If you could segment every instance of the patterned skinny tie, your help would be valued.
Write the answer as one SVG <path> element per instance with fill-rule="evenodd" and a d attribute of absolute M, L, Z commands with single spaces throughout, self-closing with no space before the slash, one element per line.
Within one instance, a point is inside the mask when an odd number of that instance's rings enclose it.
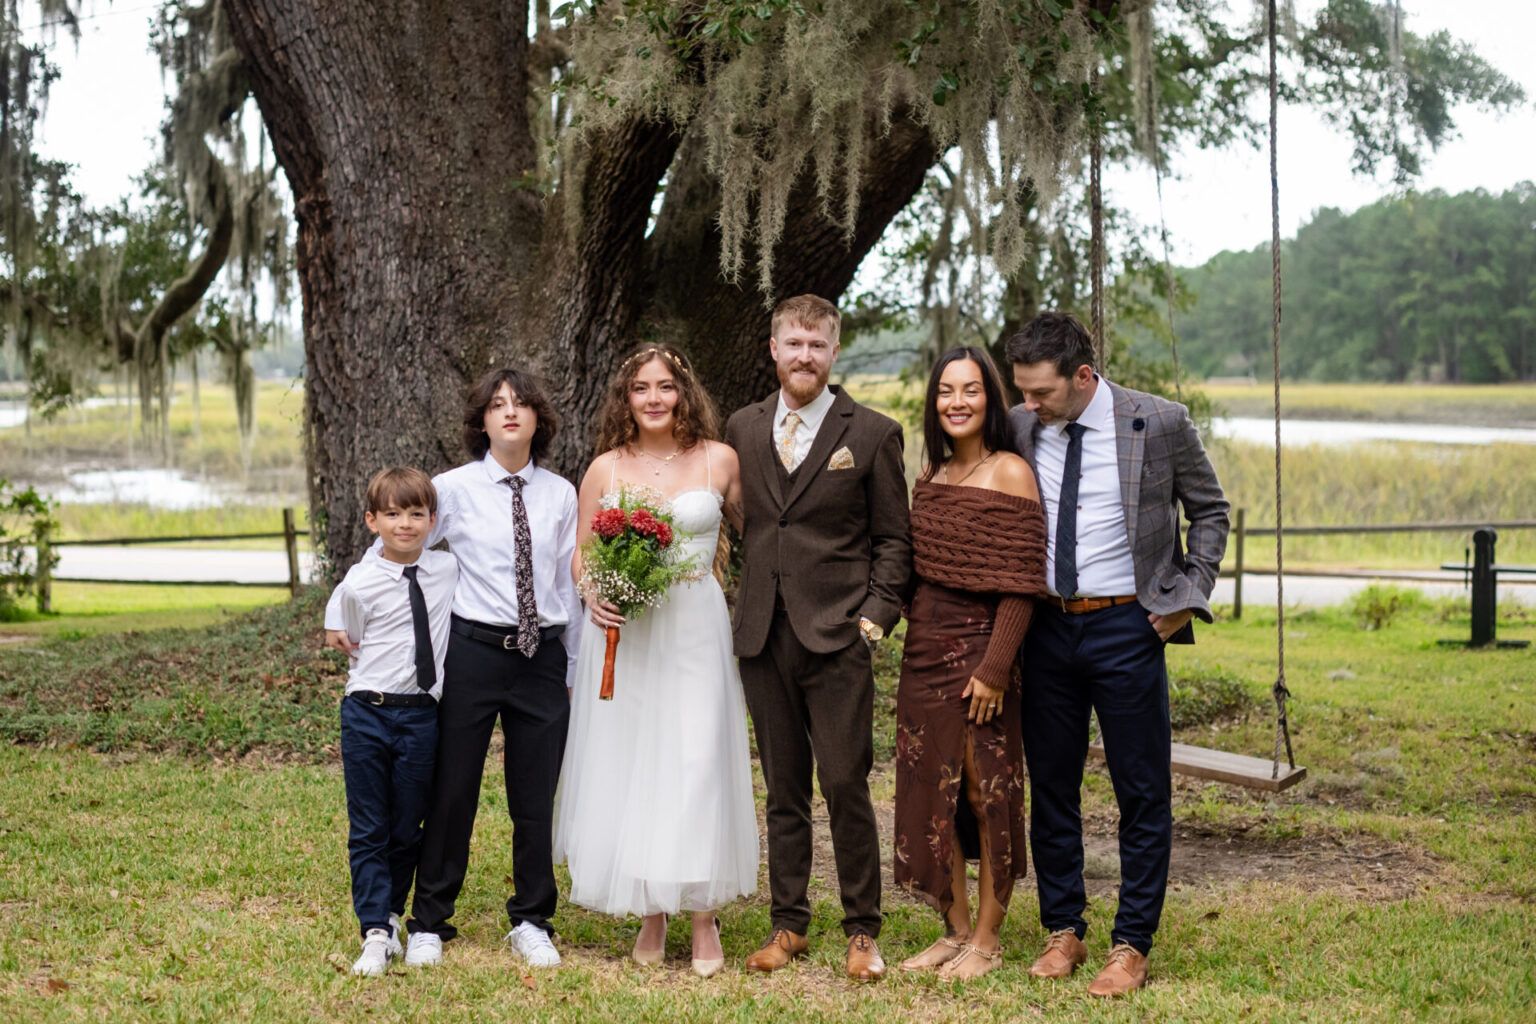
<path fill-rule="evenodd" d="M 1077 511 L 1082 455 L 1082 438 L 1087 428 L 1076 421 L 1066 424 L 1069 440 L 1061 483 L 1056 534 L 1054 574 L 1057 593 L 1063 598 L 1070 599 L 1076 595 L 1078 582 L 1076 561 L 1077 529 Z"/>
<path fill-rule="evenodd" d="M 787 412 L 784 423 L 784 432 L 778 446 L 778 455 L 786 470 L 793 472 L 796 443 L 795 434 L 802 421 L 796 412 Z"/>
<path fill-rule="evenodd" d="M 531 549 L 531 533 L 526 507 L 522 493 L 526 478 L 509 476 L 502 480 L 511 488 L 511 504 L 515 546 L 515 589 L 518 611 L 517 648 L 525 657 L 533 658 L 541 642 L 534 588 Z"/>
<path fill-rule="evenodd" d="M 403 567 L 402 572 L 408 581 L 408 597 L 412 615 L 415 644 L 415 659 L 418 687 L 429 692 L 436 684 L 435 662 L 430 634 L 427 609 L 423 591 L 417 579 L 418 565 L 413 564 Z"/>

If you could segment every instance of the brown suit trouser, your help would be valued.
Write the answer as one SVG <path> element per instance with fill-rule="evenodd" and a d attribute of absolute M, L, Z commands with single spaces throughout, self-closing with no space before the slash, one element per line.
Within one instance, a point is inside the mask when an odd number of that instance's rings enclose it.
<path fill-rule="evenodd" d="M 870 653 L 862 638 L 832 654 L 811 653 L 799 642 L 784 611 L 778 610 L 761 653 L 738 662 L 767 788 L 766 808 L 772 925 L 805 935 L 812 919 L 807 893 L 812 864 L 812 778 L 813 762 L 827 806 L 843 908 L 845 934 L 877 936 L 881 927 L 880 893 L 881 885 L 878 831 L 867 782 L 873 762 L 873 682 Z"/>

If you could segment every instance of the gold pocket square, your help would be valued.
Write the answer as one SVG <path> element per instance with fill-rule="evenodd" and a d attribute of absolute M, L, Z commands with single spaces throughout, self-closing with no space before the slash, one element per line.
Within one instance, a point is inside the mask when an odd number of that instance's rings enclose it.
<path fill-rule="evenodd" d="M 854 457 L 848 447 L 844 446 L 832 455 L 827 466 L 827 470 L 836 470 L 851 469 L 855 467 Z"/>

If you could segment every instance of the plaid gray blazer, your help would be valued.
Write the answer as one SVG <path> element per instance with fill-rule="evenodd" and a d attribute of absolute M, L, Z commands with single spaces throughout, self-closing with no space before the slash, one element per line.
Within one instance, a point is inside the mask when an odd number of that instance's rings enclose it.
<path fill-rule="evenodd" d="M 1230 507 L 1186 407 L 1146 393 L 1121 387 L 1101 378 L 1113 395 L 1122 500 L 1129 544 L 1133 558 L 1138 600 L 1152 613 L 1169 614 L 1188 609 L 1205 622 L 1212 622 L 1209 600 L 1227 541 Z M 1009 412 L 1020 453 L 1035 467 L 1035 437 L 1040 421 L 1020 404 Z M 1188 625 L 1170 639 L 1172 643 L 1193 643 L 1193 631 Z M 1189 522 L 1186 551 L 1179 530 L 1179 506 Z"/>

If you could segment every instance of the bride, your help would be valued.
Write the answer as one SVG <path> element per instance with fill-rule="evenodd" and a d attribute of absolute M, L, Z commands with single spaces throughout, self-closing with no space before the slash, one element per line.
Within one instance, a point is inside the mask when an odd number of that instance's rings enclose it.
<path fill-rule="evenodd" d="M 707 978 L 725 964 L 715 909 L 756 889 L 759 848 L 743 694 L 732 651 L 730 625 L 722 589 L 708 570 L 718 556 L 722 510 L 740 502 L 739 468 L 735 450 L 715 440 L 718 415 L 681 353 L 662 343 L 643 346 L 622 364 L 605 396 L 596 456 L 580 487 L 575 577 L 582 578 L 581 549 L 603 497 L 625 486 L 650 488 L 671 502 L 675 525 L 705 575 L 694 582 L 676 584 L 663 602 L 626 623 L 615 606 L 587 595 L 593 629 L 582 631 L 554 832 L 554 860 L 569 864 L 572 902 L 607 914 L 640 916 L 642 924 L 631 956 L 643 965 L 663 962 L 668 914 L 691 914 L 693 970 Z M 597 699 L 605 649 L 604 628 L 621 624 L 612 701 Z"/>

